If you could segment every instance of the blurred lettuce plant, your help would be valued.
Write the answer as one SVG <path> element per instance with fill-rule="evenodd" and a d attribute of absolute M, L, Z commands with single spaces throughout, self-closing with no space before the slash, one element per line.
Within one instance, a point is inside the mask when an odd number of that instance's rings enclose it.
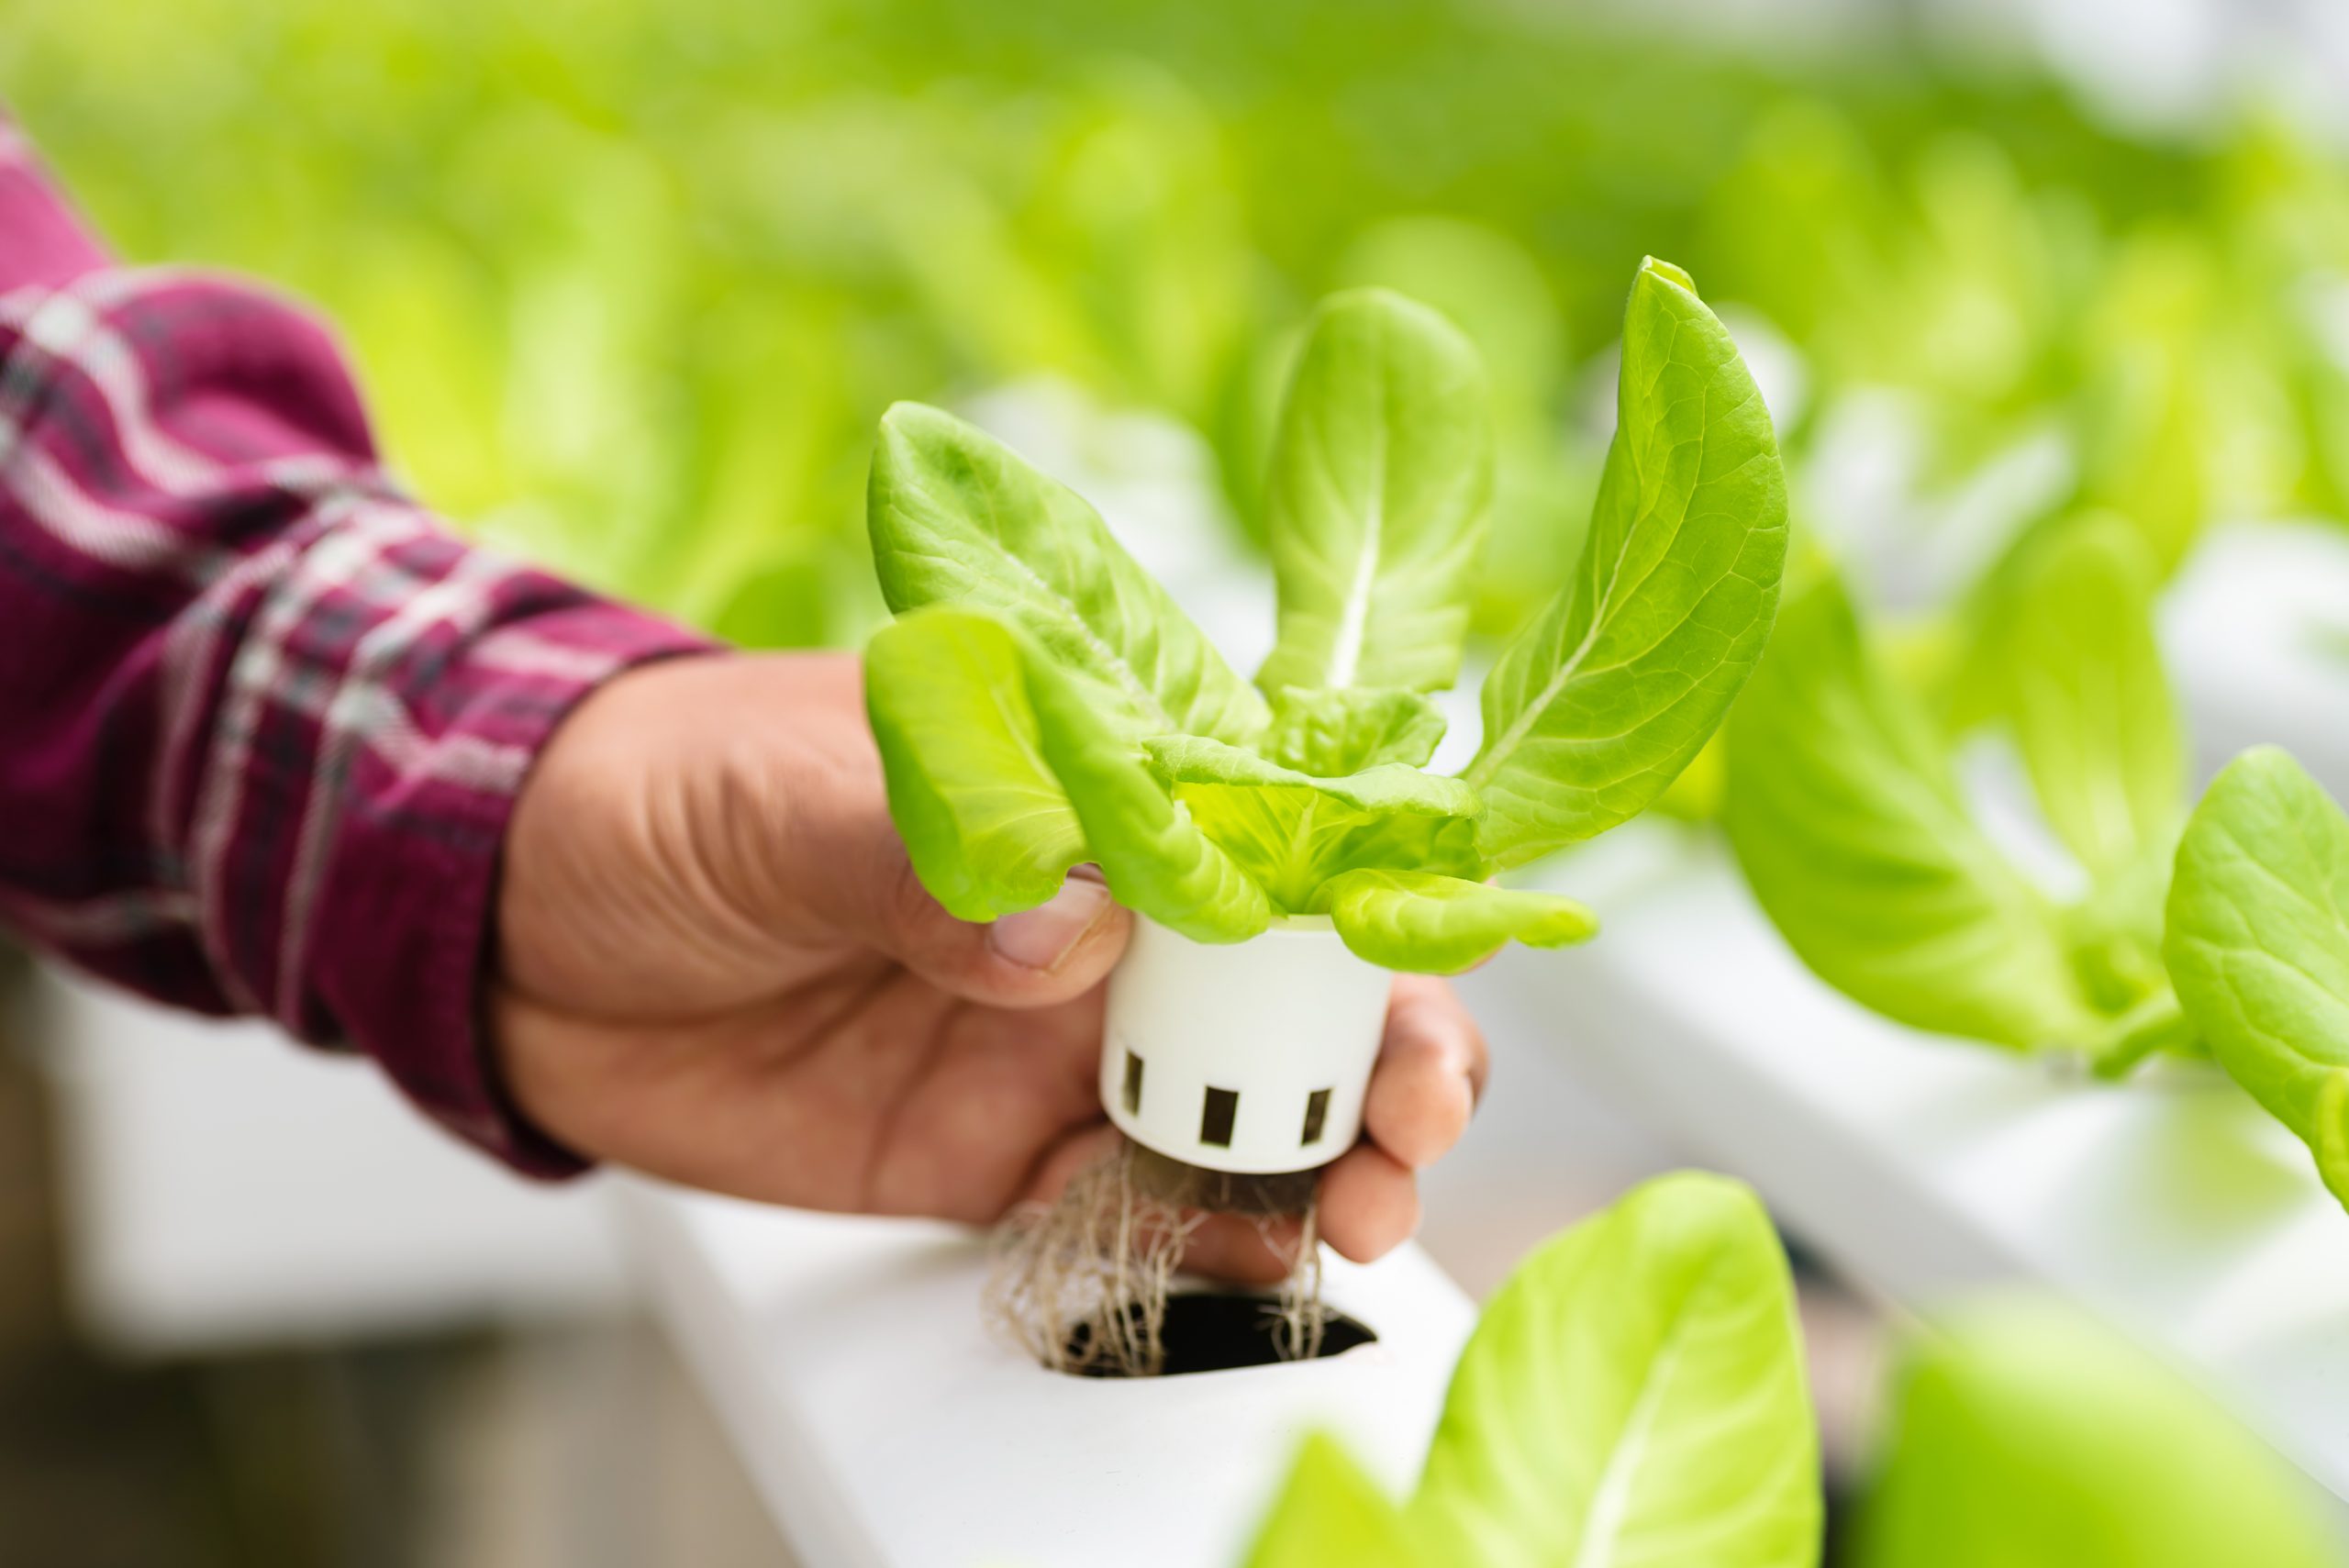
<path fill-rule="evenodd" d="M 794 59 L 839 22 L 832 7 L 588 6 L 556 17 L 519 4 L 302 6 L 128 2 L 94 28 L 42 13 L 6 45 L 7 78 L 30 124 L 123 248 L 134 256 L 248 265 L 321 301 L 354 341 L 398 467 L 441 507 L 495 539 L 753 645 L 853 639 L 878 616 L 858 524 L 865 441 L 890 388 L 952 390 L 1046 372 L 1212 427 L 1252 325 L 1253 279 L 1217 125 L 1171 77 L 1139 67 L 1105 68 L 1043 100 L 948 82 L 888 95 L 829 82 Z M 152 177 L 161 146 L 191 148 L 168 183 Z"/>
<path fill-rule="evenodd" d="M 1820 1450 L 1807 1391 L 1793 1282 L 1769 1218 L 1750 1190 L 1721 1177 L 1685 1172 L 1653 1180 L 1534 1251 L 1488 1303 L 1459 1362 L 1418 1486 L 1398 1505 L 1328 1435 L 1307 1440 L 1244 1560 L 1248 1568 L 1418 1568 L 1473 1563 L 1484 1568 L 1816 1568 L 1821 1555 Z M 2157 1360 L 2075 1310 L 2012 1296 L 1977 1302 L 1915 1334 L 1891 1390 L 1882 1449 L 1859 1501 L 1856 1530 L 1837 1559 L 1865 1568 L 2181 1568 L 2237 1562 L 2274 1568 L 2335 1568 L 2344 1560 L 2309 1485 L 2229 1415 Z"/>
<path fill-rule="evenodd" d="M 1608 432 L 1585 406 L 1612 349 L 1622 270 L 1651 250 L 1686 256 L 1715 294 L 1783 331 L 1819 393 L 1783 433 L 1802 510 L 1814 433 L 1870 388 L 1902 391 L 1923 430 L 1920 484 L 1943 494 L 2035 432 L 2058 431 L 2075 473 L 2064 491 L 1962 560 L 1995 560 L 2008 531 L 2106 506 L 2146 530 L 2165 568 L 2210 515 L 2342 509 L 2349 484 L 2349 190 L 2337 160 L 2271 118 L 2170 146 L 2116 137 L 2042 81 L 1973 76 L 1888 41 L 1795 70 L 1545 14 L 1409 0 L 1368 8 L 1293 0 L 1048 0 L 1010 10 L 985 0 L 598 0 L 552 10 L 515 0 L 113 0 L 102 12 L 32 6 L 0 39 L 0 88 L 129 255 L 254 269 L 318 300 L 353 338 L 396 462 L 437 504 L 487 533 L 751 643 L 853 639 L 875 618 L 858 514 L 871 428 L 895 396 L 947 402 L 1044 373 L 1195 425 L 1217 452 L 1231 511 L 1259 540 L 1274 412 L 1308 303 L 1332 285 L 1381 282 L 1435 300 L 1487 352 L 1498 412 L 1496 541 L 1474 611 L 1478 632 L 1505 636 L 1568 573 Z"/>
<path fill-rule="evenodd" d="M 1754 897 L 1798 957 L 1825 982 L 1884 1016 L 1909 1026 L 2023 1051 L 2078 1056 L 2099 1076 L 2120 1077 L 2159 1051 L 2210 1058 L 2309 1147 L 2328 1190 L 2349 1206 L 2349 818 L 2283 751 L 2260 747 L 2234 760 L 2188 811 L 2186 744 L 2152 626 L 2156 564 L 2143 533 L 2100 513 L 2030 539 L 1992 574 L 1957 706 L 2011 745 L 2062 863 L 2015 860 L 1997 822 L 1995 792 L 1968 791 L 1953 756 L 1961 740 L 1940 723 L 1869 635 L 1841 581 L 1824 569 L 1788 599 L 1769 651 L 1726 727 L 1724 826 Z"/>
<path fill-rule="evenodd" d="M 1799 957 L 1829 984 L 1898 1022 L 2027 1051 L 2065 1050 L 2117 1072 L 2185 1029 L 2160 960 L 2160 901 L 2185 803 L 2185 743 L 2151 625 L 2154 566 L 2139 535 L 2113 518 L 2093 515 L 2039 542 L 2006 569 L 1979 613 L 1996 628 L 1982 638 L 1976 704 L 2019 751 L 2043 817 L 2083 874 L 2079 895 L 2061 901 L 2008 856 L 1961 784 L 1950 739 L 1872 645 L 1842 583 L 1825 570 L 1786 606 L 1778 638 L 1727 728 L 1724 826 L 1758 901 Z"/>
<path fill-rule="evenodd" d="M 1587 1568 L 1811 1568 L 1818 1562 L 1822 1516 L 1818 1452 L 1787 1262 L 1760 1202 L 1738 1183 L 1685 1173 L 1654 1180 L 1535 1251 L 1489 1302 L 1458 1365 L 1418 1489 L 1399 1508 L 1327 1437 L 1308 1440 L 1247 1561 L 1248 1568 L 1315 1568 L 1340 1562 L 1374 1568 L 1573 1563 Z"/>
<path fill-rule="evenodd" d="M 2202 1393 L 2138 1348 L 2074 1311 L 2033 1299 L 1984 1301 L 1951 1318 L 1912 1345 L 1891 1399 L 1891 1418 L 1877 1475 L 1863 1505 L 1852 1562 L 1858 1568 L 2203 1568 L 2218 1563 L 2262 1564 L 2262 1568 L 2336 1568 L 2344 1558 L 2310 1485 Z"/>

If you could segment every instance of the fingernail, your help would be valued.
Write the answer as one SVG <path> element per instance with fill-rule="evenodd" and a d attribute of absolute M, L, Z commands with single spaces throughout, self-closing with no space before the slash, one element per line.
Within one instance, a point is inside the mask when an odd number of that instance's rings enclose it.
<path fill-rule="evenodd" d="M 1112 902 L 1107 887 L 1087 880 L 1071 879 L 1051 901 L 1035 908 L 998 918 L 992 926 L 991 941 L 996 951 L 1007 961 L 1023 967 L 1050 971 L 1059 966 L 1107 913 Z"/>

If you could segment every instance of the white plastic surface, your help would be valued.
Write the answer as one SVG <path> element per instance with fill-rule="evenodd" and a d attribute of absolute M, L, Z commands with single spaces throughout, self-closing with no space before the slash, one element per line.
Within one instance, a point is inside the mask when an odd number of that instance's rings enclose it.
<path fill-rule="evenodd" d="M 1330 1429 L 1397 1495 L 1414 1481 L 1474 1311 L 1466 1298 L 1414 1247 L 1365 1269 L 1331 1261 L 1327 1296 L 1379 1334 L 1379 1341 L 1323 1361 L 1130 1382 L 1091 1380 L 1047 1372 L 985 1334 L 976 1308 L 985 1267 L 983 1245 L 965 1232 L 932 1223 L 807 1215 L 629 1182 L 618 1192 L 654 1300 L 806 1568 L 1223 1568 L 1237 1562 L 1308 1430 Z"/>
<path fill-rule="evenodd" d="M 2215 530 L 2200 542 L 2165 599 L 2161 622 L 2167 662 L 2182 697 L 2199 762 L 2209 773 L 2248 746 L 2267 741 L 2286 745 L 2335 797 L 2349 800 L 2349 528 L 2331 524 L 2245 525 Z"/>
<path fill-rule="evenodd" d="M 1199 944 L 1146 918 L 1137 918 L 1130 944 L 1109 981 L 1100 1078 L 1102 1102 L 1114 1122 L 1134 1140 L 1163 1154 L 1211 1169 L 1258 1173 L 1313 1169 L 1352 1146 L 1359 1131 L 1367 1083 L 1378 1051 L 1392 976 L 1350 952 L 1325 917 L 1285 919 L 1249 942 L 1220 945 Z M 1233 1095 L 1228 1132 L 1209 1111 L 1210 1093 Z M 1309 1110 L 1316 1094 L 1327 1096 L 1318 1118 Z"/>
<path fill-rule="evenodd" d="M 69 1274 L 83 1326 L 117 1348 L 150 1353 L 200 1351 L 265 1342 L 400 1332 L 519 1316 L 609 1310 L 626 1300 L 626 1275 L 594 1182 L 555 1186 L 524 1182 L 429 1124 L 367 1062 L 308 1051 L 262 1023 L 222 1023 L 160 1008 L 84 981 L 51 973 L 38 982 L 31 1032 L 56 1085 Z"/>

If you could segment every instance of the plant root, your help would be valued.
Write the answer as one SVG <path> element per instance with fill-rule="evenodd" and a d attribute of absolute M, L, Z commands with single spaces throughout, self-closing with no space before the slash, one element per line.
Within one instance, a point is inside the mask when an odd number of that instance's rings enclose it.
<path fill-rule="evenodd" d="M 1269 1219 L 1258 1218 L 1258 1228 L 1268 1248 L 1287 1265 L 1278 1294 L 1267 1308 L 1277 1318 L 1272 1332 L 1276 1353 L 1281 1361 L 1308 1361 L 1319 1358 L 1330 1314 L 1322 1298 L 1323 1269 L 1318 1229 L 1318 1199 L 1309 1199 L 1299 1217 L 1300 1228 L 1292 1250 L 1274 1239 Z"/>
<path fill-rule="evenodd" d="M 1110 1154 L 1074 1175 L 1055 1203 L 1017 1209 L 997 1230 L 984 1307 L 989 1323 L 1052 1370 L 1153 1376 L 1163 1368 L 1165 1305 L 1185 1244 L 1199 1219 L 1179 1205 L 1153 1195 L 1138 1180 L 1133 1147 L 1121 1140 Z"/>
<path fill-rule="evenodd" d="M 1268 1302 L 1275 1350 L 1282 1360 L 1309 1359 L 1318 1353 L 1328 1315 L 1322 1304 L 1315 1171 L 1261 1176 L 1213 1172 L 1168 1158 L 1120 1139 L 1113 1151 L 1073 1177 L 1057 1202 L 1016 1209 L 996 1230 L 983 1309 L 991 1328 L 1053 1371 L 1130 1377 L 1157 1376 L 1164 1368 L 1167 1306 L 1186 1243 L 1208 1212 L 1236 1213 L 1252 1219 L 1288 1268 L 1278 1296 Z M 1274 1240 L 1275 1220 L 1301 1218 L 1301 1230 L 1292 1245 Z"/>

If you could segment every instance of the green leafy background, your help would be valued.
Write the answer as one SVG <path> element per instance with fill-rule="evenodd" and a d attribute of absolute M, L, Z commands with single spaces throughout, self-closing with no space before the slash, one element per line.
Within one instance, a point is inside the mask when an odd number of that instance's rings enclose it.
<path fill-rule="evenodd" d="M 2212 512 L 2338 511 L 2349 464 L 2349 384 L 2311 315 L 2349 266 L 2349 182 L 2311 140 L 2259 114 L 2175 139 L 2117 136 L 2027 72 L 1973 70 L 1864 27 L 1804 65 L 1764 65 L 1681 39 L 1503 7 L 1168 0 L 110 0 L 105 7 L 18 6 L 0 40 L 0 90 L 107 232 L 134 259 L 245 267 L 317 300 L 354 343 L 397 463 L 433 502 L 492 537 L 753 644 L 853 643 L 875 622 L 859 498 L 874 420 L 895 398 L 941 400 L 1042 373 L 1198 432 L 1237 534 L 1260 537 L 1274 403 L 1309 302 L 1340 284 L 1391 284 L 1459 320 L 1487 361 L 1497 406 L 1496 530 L 1475 606 L 1480 631 L 1512 630 L 1567 578 L 1606 443 L 1587 392 L 1612 355 L 1624 278 L 1642 253 L 1665 253 L 1792 346 L 1807 390 L 1779 418 L 1800 494 L 1810 442 L 1856 389 L 1909 395 L 1925 430 L 1925 484 L 1953 485 L 2025 434 L 2054 427 L 2077 459 L 2064 505 L 2112 506 L 2145 533 L 2165 569 Z"/>

